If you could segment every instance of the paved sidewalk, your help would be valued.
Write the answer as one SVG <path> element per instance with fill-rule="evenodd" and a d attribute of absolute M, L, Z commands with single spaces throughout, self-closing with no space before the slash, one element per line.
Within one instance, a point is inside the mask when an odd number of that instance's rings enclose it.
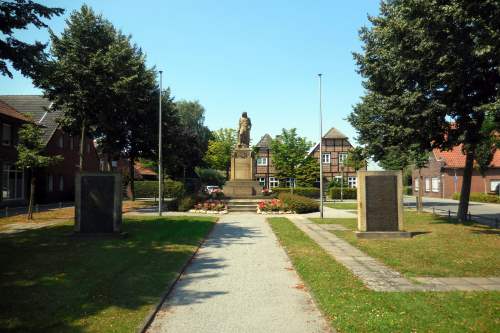
<path fill-rule="evenodd" d="M 274 234 L 265 220 L 265 216 L 254 214 L 240 214 L 232 213 L 221 217 L 210 236 L 176 285 L 152 323 L 148 332 L 221 332 L 330 332 L 328 325 L 303 286 L 285 252 L 280 246 Z"/>
<path fill-rule="evenodd" d="M 296 215 L 288 217 L 297 227 L 305 233 L 319 245 L 337 261 L 342 264 L 361 280 L 369 288 L 376 291 L 389 292 L 424 291 L 475 291 L 500 290 L 500 277 L 468 278 L 455 277 L 453 278 L 441 278 L 419 277 L 414 279 L 419 283 L 416 283 L 404 277 L 400 273 L 385 265 L 328 231 L 325 226 L 317 224 L 302 216 Z"/>

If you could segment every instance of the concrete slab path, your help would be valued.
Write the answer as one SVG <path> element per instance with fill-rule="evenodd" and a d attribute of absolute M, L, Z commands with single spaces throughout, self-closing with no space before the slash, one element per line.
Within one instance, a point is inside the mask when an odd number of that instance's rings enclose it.
<path fill-rule="evenodd" d="M 255 214 L 234 214 L 223 215 L 210 236 L 178 282 L 149 327 L 148 332 L 219 332 L 330 332 L 328 325 L 300 280 L 286 254 L 263 216 Z"/>

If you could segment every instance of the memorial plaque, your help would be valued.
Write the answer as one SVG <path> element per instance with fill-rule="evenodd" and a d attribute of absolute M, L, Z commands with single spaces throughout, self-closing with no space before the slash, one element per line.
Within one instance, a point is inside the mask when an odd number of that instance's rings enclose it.
<path fill-rule="evenodd" d="M 358 186 L 357 190 L 358 202 L 358 232 L 356 232 L 357 237 L 362 238 L 374 238 L 411 237 L 411 233 L 403 231 L 403 206 L 402 183 L 402 173 L 391 171 L 358 171 Z"/>
<path fill-rule="evenodd" d="M 78 173 L 76 177 L 75 192 L 75 232 L 85 234 L 95 234 L 118 233 L 121 231 L 122 183 L 120 173 Z"/>

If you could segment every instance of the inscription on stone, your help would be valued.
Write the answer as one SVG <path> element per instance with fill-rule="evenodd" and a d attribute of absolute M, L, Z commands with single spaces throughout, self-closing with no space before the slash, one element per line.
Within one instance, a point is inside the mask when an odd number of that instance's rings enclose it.
<path fill-rule="evenodd" d="M 381 176 L 366 176 L 366 231 L 398 231 L 398 209 L 397 186 L 397 176 L 393 175 Z"/>

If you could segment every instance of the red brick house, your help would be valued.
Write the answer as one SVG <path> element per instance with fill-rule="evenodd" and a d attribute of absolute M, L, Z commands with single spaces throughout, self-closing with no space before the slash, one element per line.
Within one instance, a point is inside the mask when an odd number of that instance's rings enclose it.
<path fill-rule="evenodd" d="M 465 156 L 462 151 L 462 146 L 457 146 L 449 151 L 441 151 L 435 148 L 430 155 L 428 165 L 420 170 L 423 180 L 423 195 L 428 197 L 451 198 L 453 194 L 461 191 L 465 161 Z M 483 178 L 478 171 L 474 168 L 472 176 L 471 187 L 471 192 L 490 193 L 498 193 L 498 189 L 500 185 L 500 151 L 496 150 L 490 165 L 490 169 L 486 172 L 486 176 Z M 420 184 L 419 179 L 419 170 L 415 168 L 412 172 L 413 184 L 413 194 L 417 195 Z"/>
<path fill-rule="evenodd" d="M 63 161 L 58 164 L 37 171 L 36 203 L 44 203 L 73 200 L 74 196 L 74 184 L 75 174 L 78 170 L 79 156 L 79 147 L 80 141 L 78 136 L 72 136 L 61 130 L 57 122 L 57 118 L 63 113 L 59 110 L 51 110 L 49 101 L 41 96 L 37 95 L 0 95 L 0 100 L 18 112 L 26 116 L 30 116 L 34 122 L 42 126 L 44 130 L 43 139 L 46 145 L 46 153 L 49 155 L 62 155 Z M 99 162 L 96 150 L 91 139 L 86 139 L 84 149 L 85 153 L 84 166 L 84 171 L 99 171 Z M 24 182 L 26 185 L 27 181 L 25 178 Z"/>
<path fill-rule="evenodd" d="M 4 206 L 21 205 L 25 203 L 27 188 L 26 176 L 24 171 L 18 169 L 15 165 L 17 158 L 17 153 L 16 146 L 18 139 L 18 133 L 19 127 L 25 123 L 30 122 L 29 118 L 18 112 L 7 104 L 0 100 L 0 136 L 1 140 L 0 147 L 0 170 L 1 174 L 0 181 L 0 207 Z"/>
<path fill-rule="evenodd" d="M 343 176 L 348 181 L 349 187 L 357 187 L 357 182 L 356 173 L 352 168 L 344 167 L 343 162 L 347 157 L 349 150 L 353 148 L 346 136 L 336 129 L 332 127 L 323 137 L 322 146 L 322 163 L 324 179 L 328 181 L 335 179 L 339 179 Z M 272 152 L 270 145 L 272 138 L 269 134 L 265 134 L 255 146 L 256 154 L 256 169 L 255 179 L 259 181 L 260 185 L 264 187 L 272 188 L 280 186 L 285 187 L 291 186 L 292 179 L 278 179 L 276 176 L 276 170 L 272 162 Z M 319 161 L 319 144 L 316 144 L 308 154 Z"/>

